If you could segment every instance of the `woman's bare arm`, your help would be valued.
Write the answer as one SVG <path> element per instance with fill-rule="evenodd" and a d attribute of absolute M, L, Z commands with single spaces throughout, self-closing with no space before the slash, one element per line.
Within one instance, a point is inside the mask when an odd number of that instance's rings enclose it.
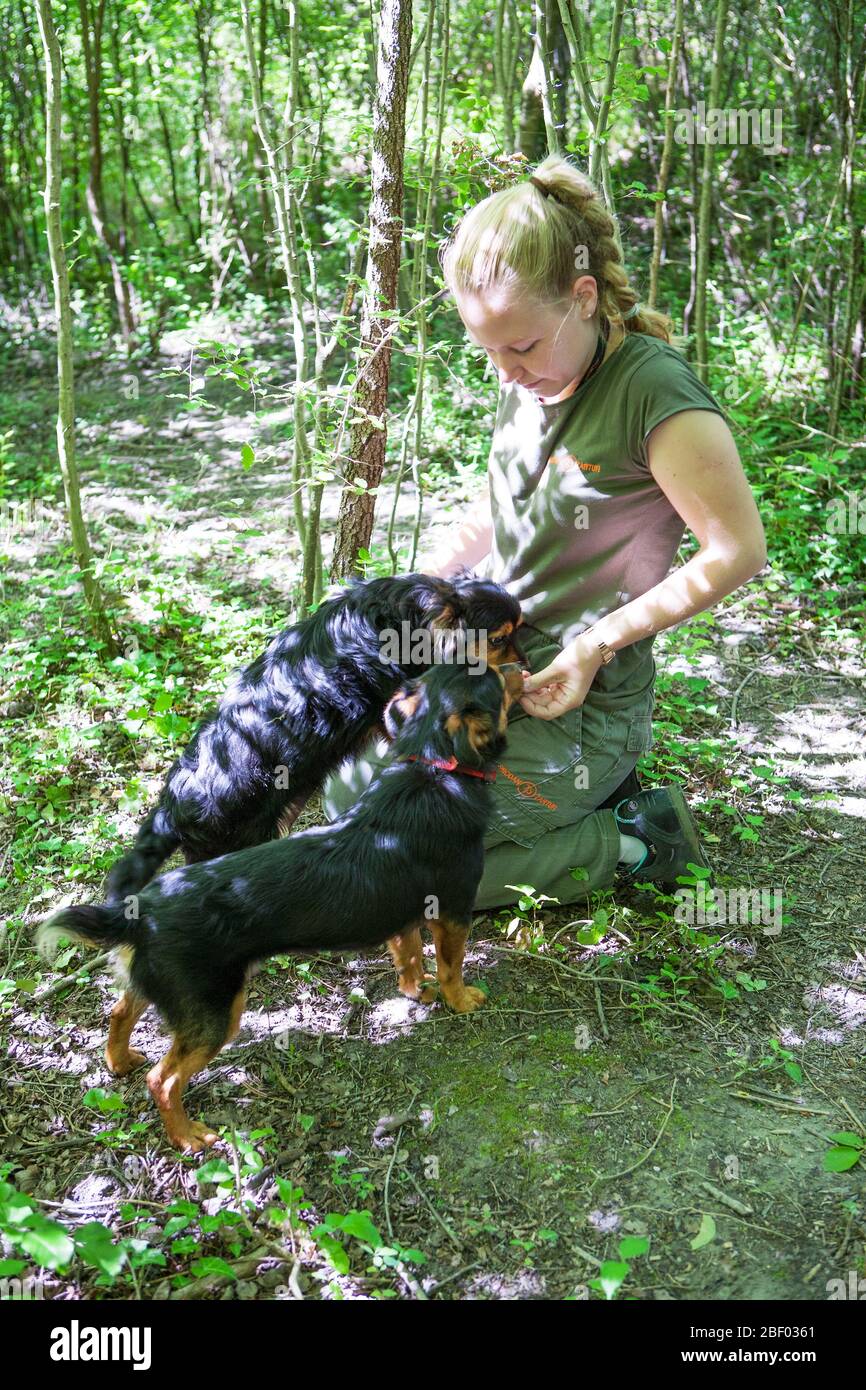
<path fill-rule="evenodd" d="M 521 701 L 528 712 L 542 718 L 555 718 L 582 703 L 602 659 L 596 641 L 602 640 L 615 652 L 647 636 L 663 631 L 717 604 L 759 572 L 767 560 L 766 542 L 760 516 L 729 428 L 721 417 L 706 411 L 691 410 L 677 413 L 653 429 L 647 441 L 649 467 L 656 481 L 699 542 L 698 553 L 648 591 L 603 617 L 573 640 L 549 666 L 526 681 L 527 696 Z"/>
<path fill-rule="evenodd" d="M 452 532 L 447 540 L 427 559 L 419 559 L 418 566 L 419 571 L 438 577 L 447 577 L 462 566 L 473 567 L 489 553 L 492 545 L 492 526 L 489 497 L 485 496 L 465 511 L 456 534 Z"/>

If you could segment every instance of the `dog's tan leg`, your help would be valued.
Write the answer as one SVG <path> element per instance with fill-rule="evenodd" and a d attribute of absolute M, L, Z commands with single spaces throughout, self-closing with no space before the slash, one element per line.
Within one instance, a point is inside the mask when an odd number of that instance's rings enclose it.
<path fill-rule="evenodd" d="M 438 981 L 441 992 L 447 1004 L 457 1012 L 470 1012 L 481 1006 L 487 999 L 480 989 L 464 986 L 462 970 L 469 925 L 442 918 L 430 922 L 436 949 Z"/>
<path fill-rule="evenodd" d="M 242 989 L 233 1002 L 224 1038 L 216 1044 L 188 1045 L 180 1035 L 176 1035 L 168 1052 L 148 1073 L 147 1084 L 160 1111 L 169 1142 L 183 1152 L 193 1153 L 201 1151 L 217 1142 L 218 1136 L 207 1124 L 190 1120 L 183 1106 L 182 1096 L 191 1077 L 217 1055 L 223 1046 L 237 1034 L 245 1003 L 246 992 Z"/>
<path fill-rule="evenodd" d="M 398 977 L 398 986 L 401 992 L 409 997 L 427 1003 L 436 998 L 435 979 L 424 972 L 423 948 L 420 930 L 417 926 L 389 939 L 387 944 L 395 965 Z"/>
<path fill-rule="evenodd" d="M 116 1076 L 124 1076 L 148 1061 L 146 1055 L 129 1046 L 131 1034 L 139 1018 L 148 1006 L 148 1001 L 139 997 L 127 990 L 118 1001 L 112 1010 L 108 1039 L 104 1055 L 109 1068 Z"/>

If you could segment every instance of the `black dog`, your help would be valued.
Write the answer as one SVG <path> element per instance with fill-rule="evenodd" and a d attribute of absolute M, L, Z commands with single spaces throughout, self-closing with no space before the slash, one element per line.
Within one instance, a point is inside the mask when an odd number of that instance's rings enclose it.
<path fill-rule="evenodd" d="M 111 1070 L 122 1076 L 147 1060 L 129 1047 L 131 1031 L 149 1002 L 154 1002 L 173 1033 L 170 1051 L 148 1072 L 148 1086 L 160 1110 L 171 1143 L 193 1153 L 217 1140 L 206 1125 L 189 1121 L 180 1098 L 188 1082 L 238 1032 L 250 965 L 273 954 L 376 947 L 387 939 L 404 995 L 428 1001 L 432 983 L 424 974 L 420 927 L 427 921 L 435 941 L 439 989 L 455 1011 L 470 1012 L 484 1002 L 483 992 L 463 985 L 462 966 L 473 906 L 483 869 L 483 839 L 489 815 L 489 783 L 497 777 L 493 764 L 504 748 L 508 708 L 523 688 L 520 667 L 508 666 L 473 675 L 463 666 L 438 665 L 429 670 L 402 704 L 404 722 L 393 748 L 393 761 L 379 773 L 350 812 L 335 823 L 164 874 L 139 895 L 137 916 L 129 921 L 122 905 L 74 907 L 61 912 L 40 927 L 37 945 L 46 952 L 58 936 L 80 939 L 100 948 L 116 948 L 128 971 L 127 991 L 113 1010 L 105 1057 Z"/>
<path fill-rule="evenodd" d="M 497 584 L 465 573 L 448 580 L 417 574 L 358 582 L 323 604 L 310 617 L 274 636 L 266 651 L 234 679 L 213 715 L 205 719 L 169 772 L 159 800 L 140 827 L 133 848 L 116 863 L 108 877 L 107 902 L 118 902 L 139 892 L 174 850 L 181 847 L 188 864 L 266 842 L 288 829 L 307 800 L 343 761 L 356 755 L 380 722 L 385 704 L 402 681 L 425 670 L 430 665 L 430 655 L 394 661 L 388 654 L 382 634 L 407 629 L 413 634 L 442 636 L 445 629 L 478 634 L 477 641 L 487 646 L 479 655 L 494 665 L 522 658 L 512 635 L 521 618 L 519 603 Z"/>

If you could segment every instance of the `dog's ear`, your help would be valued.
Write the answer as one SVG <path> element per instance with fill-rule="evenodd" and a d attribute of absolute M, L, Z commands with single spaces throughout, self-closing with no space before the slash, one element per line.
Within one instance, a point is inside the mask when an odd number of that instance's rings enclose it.
<path fill-rule="evenodd" d="M 454 597 L 443 604 L 440 610 L 432 620 L 430 626 L 433 631 L 445 631 L 455 629 L 464 617 L 464 606 L 460 600 Z"/>
<path fill-rule="evenodd" d="M 459 762 L 473 766 L 481 766 L 490 756 L 490 748 L 498 734 L 497 722 L 489 712 L 477 706 L 468 706 L 459 712 L 449 715 L 445 721 L 444 727 L 452 742 L 454 755 Z"/>
<path fill-rule="evenodd" d="M 387 704 L 383 713 L 382 722 L 388 737 L 393 741 L 402 729 L 407 721 L 416 711 L 421 699 L 421 691 L 416 681 L 399 689 Z"/>

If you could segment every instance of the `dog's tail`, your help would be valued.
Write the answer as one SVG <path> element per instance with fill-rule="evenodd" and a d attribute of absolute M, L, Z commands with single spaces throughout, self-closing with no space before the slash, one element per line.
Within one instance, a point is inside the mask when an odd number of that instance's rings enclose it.
<path fill-rule="evenodd" d="M 106 899 L 109 904 L 119 904 L 127 897 L 138 893 L 153 877 L 161 865 L 181 843 L 180 837 L 169 814 L 162 805 L 158 805 L 147 817 L 139 829 L 133 846 L 113 867 L 109 876 L 106 891 Z"/>
<path fill-rule="evenodd" d="M 128 920 L 125 915 L 125 909 L 119 905 L 88 905 L 63 909 L 40 925 L 36 934 L 36 947 L 45 958 L 51 960 L 56 953 L 58 939 L 77 940 L 100 949 L 123 945 L 133 945 L 135 923 Z"/>

